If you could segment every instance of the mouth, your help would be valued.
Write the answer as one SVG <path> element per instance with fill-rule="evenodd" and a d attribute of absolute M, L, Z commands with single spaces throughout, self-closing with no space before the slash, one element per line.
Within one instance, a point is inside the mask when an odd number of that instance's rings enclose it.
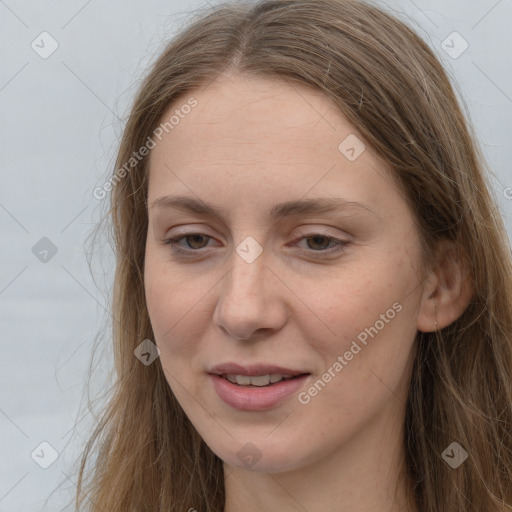
<path fill-rule="evenodd" d="M 242 373 L 209 373 L 212 385 L 218 396 L 223 402 L 231 407 L 240 411 L 264 411 L 277 407 L 298 392 L 307 384 L 311 377 L 311 372 L 297 372 L 293 375 L 289 373 L 257 373 L 246 368 L 246 373 L 251 372 L 250 376 Z"/>
<path fill-rule="evenodd" d="M 311 374 L 303 370 L 297 370 L 280 366 L 261 363 L 248 365 L 240 365 L 236 363 L 229 362 L 214 366 L 208 370 L 208 373 L 221 377 L 236 385 L 243 386 L 266 387 L 278 383 L 284 380 L 289 380 Z"/>
<path fill-rule="evenodd" d="M 269 387 L 285 380 L 291 380 L 310 374 L 308 373 L 304 373 L 296 375 L 273 373 L 272 374 L 258 375 L 253 376 L 236 374 L 216 374 L 218 375 L 231 383 L 241 387 L 258 388 Z"/>

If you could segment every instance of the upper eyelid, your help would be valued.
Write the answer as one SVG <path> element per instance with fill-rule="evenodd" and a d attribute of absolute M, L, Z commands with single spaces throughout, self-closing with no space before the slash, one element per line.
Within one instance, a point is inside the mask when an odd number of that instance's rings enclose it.
<path fill-rule="evenodd" d="M 179 247 L 178 242 L 190 236 L 200 235 L 209 239 L 216 239 L 212 236 L 201 232 L 186 232 L 188 233 L 179 234 L 169 237 L 163 241 L 167 244 L 176 246 L 178 251 L 189 252 L 199 252 L 208 247 L 204 247 L 197 249 Z M 302 234 L 294 239 L 291 243 L 295 243 L 302 240 L 318 236 L 326 238 L 331 242 L 336 242 L 336 247 L 344 246 L 350 242 L 341 238 L 319 232 L 310 232 Z M 319 251 L 312 251 L 320 253 L 329 251 L 324 249 Z M 329 249 L 334 249 L 333 247 Z"/>
<path fill-rule="evenodd" d="M 337 238 L 344 237 L 348 239 L 352 238 L 352 235 L 347 232 L 343 231 L 343 234 L 339 235 L 335 235 L 327 233 L 322 232 L 322 229 L 328 228 L 332 228 L 340 230 L 341 229 L 334 226 L 326 226 L 318 228 L 310 227 L 314 224 L 310 225 L 302 225 L 298 227 L 299 234 L 296 238 L 303 237 L 307 237 L 317 235 L 333 238 Z M 200 230 L 203 228 L 197 227 L 188 227 L 187 230 L 182 233 L 178 233 L 171 235 L 166 236 L 167 239 L 179 237 L 195 235 L 200 234 L 212 238 L 216 238 L 216 236 L 207 233 Z M 177 228 L 183 227 L 181 226 L 174 226 Z M 268 234 L 269 230 L 265 233 Z"/>
<path fill-rule="evenodd" d="M 322 236 L 330 239 L 334 239 L 344 241 L 342 236 L 336 236 L 318 231 L 310 231 L 308 232 L 299 233 L 299 235 L 294 238 L 294 241 L 304 238 L 309 238 L 315 236 Z M 212 239 L 216 239 L 216 237 L 200 231 L 187 231 L 189 232 L 179 233 L 175 235 L 166 236 L 166 240 L 186 238 L 186 237 L 196 235 L 200 235 Z M 350 238 L 348 234 L 343 236 Z"/>

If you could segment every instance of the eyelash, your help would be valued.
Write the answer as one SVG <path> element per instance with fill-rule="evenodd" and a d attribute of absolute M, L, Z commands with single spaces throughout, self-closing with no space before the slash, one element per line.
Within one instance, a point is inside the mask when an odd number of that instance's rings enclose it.
<path fill-rule="evenodd" d="M 186 233 L 164 240 L 163 243 L 170 246 L 173 253 L 187 257 L 191 257 L 193 252 L 199 252 L 204 248 L 198 249 L 184 249 L 176 244 L 181 240 L 196 235 L 197 235 L 211 239 L 214 238 L 203 233 L 195 232 L 193 233 Z M 298 241 L 310 238 L 319 237 L 327 239 L 330 243 L 334 241 L 339 248 L 332 248 L 328 250 L 308 250 L 315 253 L 330 253 L 342 251 L 349 242 L 341 240 L 337 238 L 319 233 L 312 233 L 295 240 Z"/>

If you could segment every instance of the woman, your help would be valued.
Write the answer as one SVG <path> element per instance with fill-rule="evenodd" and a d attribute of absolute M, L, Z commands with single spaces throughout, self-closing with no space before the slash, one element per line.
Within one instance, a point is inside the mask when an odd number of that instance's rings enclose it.
<path fill-rule="evenodd" d="M 141 86 L 126 127 L 110 184 L 117 262 L 113 308 L 117 379 L 114 395 L 83 456 L 76 504 L 97 511 L 352 511 L 512 511 L 512 268 L 507 236 L 495 206 L 480 155 L 445 72 L 426 44 L 404 24 L 373 5 L 351 0 L 268 0 L 256 3 L 230 2 L 204 13 L 168 45 Z M 86 463 L 96 442 L 100 449 L 88 487 L 82 486 Z"/>

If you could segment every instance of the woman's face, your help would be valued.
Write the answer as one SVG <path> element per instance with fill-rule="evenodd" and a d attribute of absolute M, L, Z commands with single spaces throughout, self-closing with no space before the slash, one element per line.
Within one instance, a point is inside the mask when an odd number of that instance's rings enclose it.
<path fill-rule="evenodd" d="M 145 265 L 145 287 L 149 314 L 167 381 L 189 419 L 212 450 L 231 466 L 278 473 L 307 466 L 363 445 L 372 449 L 399 440 L 409 383 L 413 349 L 422 297 L 419 239 L 412 215 L 387 170 L 358 137 L 357 131 L 321 93 L 271 80 L 222 77 L 207 88 L 175 102 L 162 119 L 164 123 L 174 114 L 172 129 L 162 130 L 151 153 L 148 204 L 149 221 Z"/>

